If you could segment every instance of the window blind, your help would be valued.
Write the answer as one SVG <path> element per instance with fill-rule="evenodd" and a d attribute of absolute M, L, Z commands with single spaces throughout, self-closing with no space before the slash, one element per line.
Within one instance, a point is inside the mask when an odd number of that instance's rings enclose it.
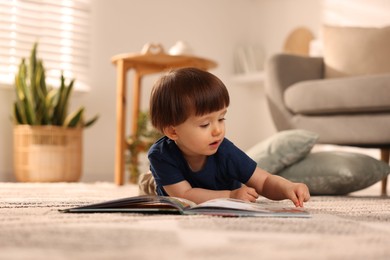
<path fill-rule="evenodd" d="M 15 76 L 22 57 L 29 58 L 32 47 L 34 42 L 38 42 L 38 57 L 43 60 L 43 63 L 46 70 L 47 84 L 55 87 L 59 85 L 61 72 L 63 72 L 65 78 L 69 80 L 75 78 L 75 88 L 84 92 L 89 89 L 88 75 L 89 73 L 89 66 L 90 0 L 2 0 L 0 3 L 0 84 L 5 85 L 13 85 Z"/>

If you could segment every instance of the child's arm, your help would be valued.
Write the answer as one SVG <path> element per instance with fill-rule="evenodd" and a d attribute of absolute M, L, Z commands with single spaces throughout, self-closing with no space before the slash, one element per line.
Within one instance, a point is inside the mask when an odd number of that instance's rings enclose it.
<path fill-rule="evenodd" d="M 276 175 L 273 175 L 257 167 L 255 171 L 252 176 L 247 183 L 248 186 L 255 188 L 258 193 L 270 199 L 274 200 L 278 200 L 289 199 L 293 202 L 295 206 L 299 207 L 303 207 L 303 203 L 309 200 L 310 196 L 309 189 L 305 184 L 301 183 L 295 183 Z"/>
<path fill-rule="evenodd" d="M 219 198 L 234 198 L 254 202 L 259 196 L 255 189 L 244 185 L 240 188 L 232 191 L 228 190 L 211 190 L 200 188 L 192 188 L 190 184 L 186 181 L 182 181 L 175 184 L 164 186 L 164 190 L 171 196 L 183 198 L 190 200 L 198 204 L 212 199 Z"/>

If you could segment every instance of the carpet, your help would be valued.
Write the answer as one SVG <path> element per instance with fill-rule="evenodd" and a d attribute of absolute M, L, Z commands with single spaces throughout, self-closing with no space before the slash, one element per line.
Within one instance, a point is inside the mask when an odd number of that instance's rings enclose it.
<path fill-rule="evenodd" d="M 111 183 L 0 183 L 0 259 L 133 259 L 137 260 L 148 259 L 326 259 L 390 259 L 390 199 L 379 196 L 380 190 L 379 183 L 367 189 L 345 196 L 323 196 L 313 197 L 305 206 L 313 216 L 309 219 L 303 218 L 228 218 L 205 216 L 145 215 L 117 213 L 91 214 L 67 214 L 58 212 L 59 209 L 119 198 L 137 195 L 138 189 L 133 185 L 116 186 Z M 258 202 L 272 206 L 292 206 L 290 201 L 272 201 L 262 198 Z"/>

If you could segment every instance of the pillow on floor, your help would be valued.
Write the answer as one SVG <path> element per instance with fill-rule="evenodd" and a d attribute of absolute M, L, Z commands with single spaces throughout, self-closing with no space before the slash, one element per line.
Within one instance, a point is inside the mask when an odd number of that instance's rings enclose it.
<path fill-rule="evenodd" d="M 271 173 L 276 173 L 303 158 L 309 153 L 319 137 L 318 134 L 308 131 L 300 129 L 293 130 L 288 130 L 279 132 L 249 149 L 246 153 L 250 157 L 255 161 L 259 167 Z"/>
<path fill-rule="evenodd" d="M 301 182 L 307 185 L 312 195 L 343 195 L 366 188 L 381 180 L 390 173 L 390 166 L 386 163 L 369 156 L 362 154 L 347 152 L 319 152 L 310 154 L 302 160 L 278 173 L 281 176 L 294 182 Z"/>

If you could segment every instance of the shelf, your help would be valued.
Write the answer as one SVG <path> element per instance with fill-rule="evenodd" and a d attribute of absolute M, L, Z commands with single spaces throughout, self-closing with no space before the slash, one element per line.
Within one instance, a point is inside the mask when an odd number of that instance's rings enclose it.
<path fill-rule="evenodd" d="M 243 85 L 247 85 L 262 84 L 264 81 L 264 71 L 259 71 L 259 72 L 243 74 L 238 74 L 234 76 L 233 77 L 232 79 L 235 83 Z"/>

